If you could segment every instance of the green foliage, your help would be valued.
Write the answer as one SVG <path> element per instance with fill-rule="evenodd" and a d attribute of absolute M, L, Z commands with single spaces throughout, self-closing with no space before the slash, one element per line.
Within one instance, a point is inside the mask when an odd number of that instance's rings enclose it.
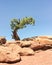
<path fill-rule="evenodd" d="M 15 30 L 17 27 L 19 30 L 19 20 L 17 19 L 13 19 L 12 18 L 11 23 L 10 25 L 12 30 Z"/>
<path fill-rule="evenodd" d="M 18 19 L 13 19 L 11 20 L 11 24 L 10 25 L 12 30 L 16 30 L 26 27 L 26 25 L 31 24 L 29 25 L 33 24 L 32 25 L 36 22 L 35 21 L 32 17 L 24 17 L 26 18 Z"/>

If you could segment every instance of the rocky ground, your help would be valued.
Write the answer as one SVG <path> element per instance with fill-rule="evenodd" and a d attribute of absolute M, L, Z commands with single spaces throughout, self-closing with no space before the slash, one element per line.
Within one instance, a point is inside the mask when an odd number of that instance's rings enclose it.
<path fill-rule="evenodd" d="M 7 41 L 4 37 L 0 37 L 0 65 L 11 65 L 9 64 L 14 65 L 52 65 L 52 36 L 35 36 L 37 37 L 27 38 L 20 41 Z"/>

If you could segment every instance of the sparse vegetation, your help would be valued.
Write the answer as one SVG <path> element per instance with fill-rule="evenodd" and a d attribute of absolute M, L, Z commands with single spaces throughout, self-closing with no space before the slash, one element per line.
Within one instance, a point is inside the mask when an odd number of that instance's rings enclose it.
<path fill-rule="evenodd" d="M 11 20 L 11 24 L 10 24 L 12 31 L 12 38 L 16 40 L 20 40 L 20 39 L 17 33 L 19 29 L 21 29 L 25 28 L 28 24 L 32 25 L 36 22 L 35 21 L 32 17 L 24 17 L 26 18 L 19 19 L 15 19 L 15 18 Z"/>

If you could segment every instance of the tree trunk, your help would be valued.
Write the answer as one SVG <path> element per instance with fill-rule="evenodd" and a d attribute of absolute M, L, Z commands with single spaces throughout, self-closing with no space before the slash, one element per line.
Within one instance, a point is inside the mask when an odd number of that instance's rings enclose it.
<path fill-rule="evenodd" d="M 13 35 L 12 34 L 12 38 L 16 40 L 20 40 L 19 36 L 18 35 L 16 30 L 12 31 Z"/>

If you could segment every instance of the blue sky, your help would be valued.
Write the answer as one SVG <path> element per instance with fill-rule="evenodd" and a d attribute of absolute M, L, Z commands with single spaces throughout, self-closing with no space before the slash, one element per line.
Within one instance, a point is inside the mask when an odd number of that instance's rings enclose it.
<path fill-rule="evenodd" d="M 10 23 L 11 19 L 16 18 L 22 18 L 26 16 L 32 16 L 35 20 L 36 22 L 34 26 L 27 26 L 26 28 L 18 30 L 18 35 L 19 35 L 21 39 L 29 37 L 37 36 L 42 35 L 52 35 L 52 0 L 0 0 L 0 36 L 5 36 L 7 40 L 11 40 L 12 39 L 11 36 L 12 33 L 11 32 Z"/>

